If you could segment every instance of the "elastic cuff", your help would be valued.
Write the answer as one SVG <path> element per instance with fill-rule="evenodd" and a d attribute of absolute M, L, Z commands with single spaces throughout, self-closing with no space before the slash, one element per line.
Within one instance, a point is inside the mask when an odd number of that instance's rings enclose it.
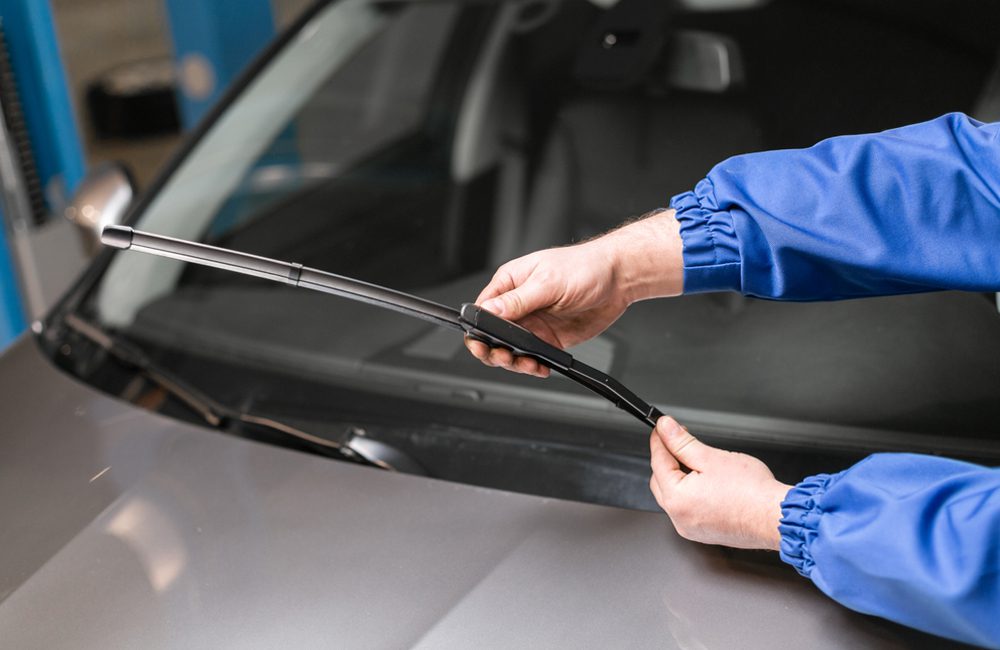
<path fill-rule="evenodd" d="M 823 511 L 818 502 L 827 489 L 831 481 L 838 475 L 820 474 L 805 479 L 789 491 L 781 505 L 782 515 L 779 527 L 781 538 L 779 555 L 782 560 L 791 565 L 803 576 L 809 577 L 814 564 L 809 548 L 817 535 L 817 531 Z"/>
<path fill-rule="evenodd" d="M 683 244 L 684 274 L 684 293 L 694 293 L 730 290 L 740 291 L 742 286 L 741 277 L 741 259 L 733 221 L 729 211 L 719 209 L 716 203 L 712 184 L 707 178 L 698 183 L 693 191 L 680 194 L 671 199 L 670 206 L 675 209 Z"/>

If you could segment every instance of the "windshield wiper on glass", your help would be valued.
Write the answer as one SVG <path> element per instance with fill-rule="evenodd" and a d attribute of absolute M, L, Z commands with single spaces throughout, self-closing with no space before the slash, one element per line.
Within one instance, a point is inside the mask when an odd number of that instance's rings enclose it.
<path fill-rule="evenodd" d="M 286 423 L 267 417 L 230 408 L 205 394 L 157 364 L 142 350 L 130 342 L 107 331 L 73 313 L 68 313 L 63 321 L 67 327 L 97 345 L 120 363 L 141 373 L 143 377 L 183 403 L 213 428 L 226 429 L 234 422 L 261 428 L 294 438 L 347 459 L 359 461 L 384 469 L 414 474 L 426 474 L 417 462 L 393 447 L 367 437 L 356 435 L 352 429 L 341 442 L 312 434 Z"/>
<path fill-rule="evenodd" d="M 516 354 L 533 358 L 599 395 L 652 428 L 662 414 L 612 377 L 576 359 L 569 353 L 549 344 L 518 325 L 495 315 L 471 303 L 465 303 L 458 309 L 384 287 L 292 263 L 275 260 L 241 252 L 139 231 L 123 226 L 107 226 L 102 233 L 102 242 L 108 246 L 142 252 L 253 276 L 339 296 L 392 310 L 461 332 L 492 345 L 508 349 Z"/>

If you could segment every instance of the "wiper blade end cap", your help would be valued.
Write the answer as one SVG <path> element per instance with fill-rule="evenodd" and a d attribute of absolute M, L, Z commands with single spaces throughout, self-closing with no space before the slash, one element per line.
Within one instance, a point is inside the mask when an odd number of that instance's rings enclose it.
<path fill-rule="evenodd" d="M 121 226 L 111 225 L 105 227 L 101 234 L 101 241 L 104 245 L 122 249 L 127 249 L 131 247 L 133 236 L 133 229 L 126 226 Z"/>

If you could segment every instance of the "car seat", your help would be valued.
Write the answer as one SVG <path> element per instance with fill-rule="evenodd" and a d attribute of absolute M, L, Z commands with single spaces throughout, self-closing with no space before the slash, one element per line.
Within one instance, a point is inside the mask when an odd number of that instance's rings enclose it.
<path fill-rule="evenodd" d="M 762 130 L 734 94 L 713 94 L 671 91 L 666 74 L 670 35 L 660 3 L 624 2 L 601 15 L 581 43 L 572 72 L 574 88 L 556 112 L 554 122 L 531 179 L 518 254 L 592 237 L 630 218 L 667 204 L 672 195 L 692 188 L 716 163 L 736 154 L 762 149 Z"/>

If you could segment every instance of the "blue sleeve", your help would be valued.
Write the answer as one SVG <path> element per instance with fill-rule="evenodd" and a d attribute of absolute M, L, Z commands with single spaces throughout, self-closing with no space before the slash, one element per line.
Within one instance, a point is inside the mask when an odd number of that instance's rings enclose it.
<path fill-rule="evenodd" d="M 831 138 L 808 149 L 754 153 L 731 158 L 716 166 L 692 191 L 673 197 L 684 245 L 685 293 L 732 290 L 755 296 L 787 300 L 823 300 L 947 289 L 994 291 L 1000 287 L 1000 123 L 985 125 L 960 114 L 948 114 L 938 119 L 877 134 Z"/>
<path fill-rule="evenodd" d="M 1000 470 L 936 457 L 907 454 L 877 454 L 838 474 L 813 476 L 791 489 L 782 505 L 781 558 L 809 578 L 826 594 L 855 611 L 880 616 L 927 632 L 988 647 L 1000 648 Z"/>

